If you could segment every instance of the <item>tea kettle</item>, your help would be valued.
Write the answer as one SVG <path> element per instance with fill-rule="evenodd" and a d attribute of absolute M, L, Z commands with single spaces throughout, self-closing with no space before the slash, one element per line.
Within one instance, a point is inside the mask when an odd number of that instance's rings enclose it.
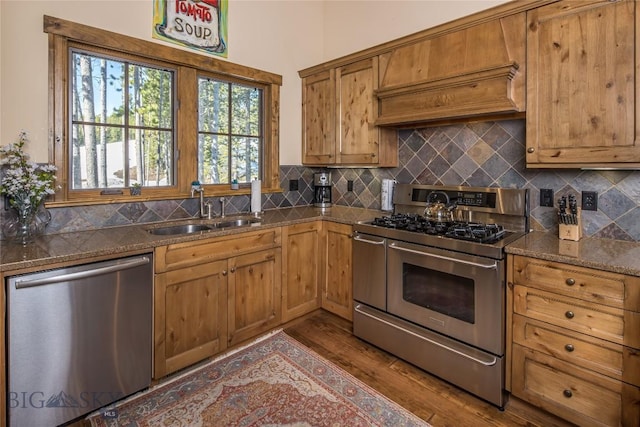
<path fill-rule="evenodd" d="M 427 204 L 423 214 L 428 220 L 438 222 L 454 222 L 454 211 L 456 208 L 456 204 L 450 202 L 449 196 L 444 191 L 432 191 L 427 198 Z"/>

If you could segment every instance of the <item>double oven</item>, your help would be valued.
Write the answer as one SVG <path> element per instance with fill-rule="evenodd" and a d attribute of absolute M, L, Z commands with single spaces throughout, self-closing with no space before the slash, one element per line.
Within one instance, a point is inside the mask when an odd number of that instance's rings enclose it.
<path fill-rule="evenodd" d="M 354 265 L 354 334 L 367 341 L 500 407 L 504 406 L 505 305 L 505 246 L 525 234 L 529 226 L 528 191 L 519 189 L 432 186 L 400 184 L 394 190 L 394 214 L 355 225 L 353 249 Z M 453 214 L 447 220 L 437 221 L 425 217 L 425 209 L 435 192 L 445 195 Z"/>

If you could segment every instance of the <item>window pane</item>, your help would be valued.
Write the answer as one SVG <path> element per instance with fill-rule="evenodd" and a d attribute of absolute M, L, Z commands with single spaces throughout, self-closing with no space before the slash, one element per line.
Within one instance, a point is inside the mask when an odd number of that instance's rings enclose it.
<path fill-rule="evenodd" d="M 198 180 L 203 184 L 226 184 L 230 183 L 228 158 L 229 152 L 229 138 L 226 136 L 219 135 L 199 134 L 198 157 Z"/>
<path fill-rule="evenodd" d="M 241 137 L 232 137 L 232 170 L 235 177 L 237 177 L 239 183 L 247 183 L 257 178 L 260 178 L 259 163 L 260 153 L 259 149 L 261 141 L 257 138 Z"/>
<path fill-rule="evenodd" d="M 172 72 L 131 64 L 129 67 L 129 91 L 130 125 L 159 128 L 170 128 L 173 122 L 172 105 L 172 84 L 171 82 Z"/>
<path fill-rule="evenodd" d="M 124 96 L 123 86 L 124 78 L 124 63 L 104 58 L 95 57 L 85 54 L 74 52 L 72 56 L 72 71 L 73 87 L 71 99 L 72 111 L 72 121 L 77 122 L 108 123 L 123 124 L 124 120 L 123 112 Z"/>
<path fill-rule="evenodd" d="M 173 181 L 173 173 L 172 168 L 173 160 L 171 132 L 150 130 L 132 129 L 129 135 L 129 148 L 128 152 L 129 172 L 129 177 L 126 181 L 127 187 L 134 183 L 139 183 L 146 187 L 154 187 L 172 185 Z"/>
<path fill-rule="evenodd" d="M 72 129 L 71 148 L 71 189 L 115 188 L 124 187 L 124 160 L 123 133 L 121 129 L 102 126 L 80 125 L 74 125 Z"/>
<path fill-rule="evenodd" d="M 229 125 L 229 83 L 200 78 L 199 81 L 199 103 L 198 107 L 199 117 L 199 130 L 202 132 L 219 133 L 228 133 Z"/>
<path fill-rule="evenodd" d="M 84 52 L 74 52 L 72 54 L 72 79 L 70 105 L 73 111 L 71 124 L 72 136 L 70 178 L 72 189 L 124 188 L 136 183 L 153 187 L 174 185 L 174 152 L 173 71 L 129 63 L 125 60 L 118 61 Z"/>
<path fill-rule="evenodd" d="M 256 136 L 260 135 L 260 110 L 262 91 L 256 88 L 237 85 L 233 85 L 232 102 L 232 134 Z"/>

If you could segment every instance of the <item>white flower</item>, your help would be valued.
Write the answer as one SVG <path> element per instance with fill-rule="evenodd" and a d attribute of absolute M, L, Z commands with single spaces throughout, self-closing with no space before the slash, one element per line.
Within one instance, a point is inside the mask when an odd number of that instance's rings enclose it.
<path fill-rule="evenodd" d="M 0 185 L 0 193 L 8 196 L 12 207 L 17 209 L 21 213 L 37 207 L 47 196 L 55 193 L 55 172 L 57 168 L 51 164 L 41 165 L 29 161 L 29 157 L 23 150 L 24 146 L 27 141 L 27 136 L 25 132 L 21 132 L 17 143 L 0 147 L 0 164 L 5 167 L 4 176 Z"/>

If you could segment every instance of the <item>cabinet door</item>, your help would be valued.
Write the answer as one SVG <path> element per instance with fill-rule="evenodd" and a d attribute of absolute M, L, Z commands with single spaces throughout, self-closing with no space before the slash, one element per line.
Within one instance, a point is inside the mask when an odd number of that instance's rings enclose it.
<path fill-rule="evenodd" d="M 323 232 L 325 262 L 326 267 L 322 293 L 322 307 L 327 310 L 348 320 L 352 320 L 353 299 L 352 256 L 352 226 L 329 222 L 325 222 Z"/>
<path fill-rule="evenodd" d="M 336 146 L 335 133 L 335 70 L 327 70 L 304 78 L 302 82 L 303 112 L 303 164 L 318 165 L 334 164 L 336 160 L 335 153 Z"/>
<path fill-rule="evenodd" d="M 320 286 L 322 278 L 320 266 L 324 265 L 322 253 L 320 249 L 322 222 L 317 221 L 284 227 L 282 235 L 283 240 L 282 269 L 282 321 L 285 322 L 310 312 L 320 307 Z"/>
<path fill-rule="evenodd" d="M 618 164 L 622 166 L 640 162 L 638 131 L 640 113 L 636 107 L 636 27 L 636 1 L 572 1 L 566 0 L 528 12 L 527 57 L 527 145 L 526 159 L 528 167 L 574 167 Z"/>
<path fill-rule="evenodd" d="M 227 301 L 227 261 L 223 260 L 172 271 L 156 275 L 154 287 L 154 378 L 157 379 L 218 353 L 227 348 L 227 319 L 226 315 Z"/>
<path fill-rule="evenodd" d="M 337 94 L 339 105 L 337 113 L 337 136 L 339 145 L 337 163 L 342 164 L 379 164 L 379 138 L 378 130 L 374 125 L 377 114 L 377 100 L 374 93 L 378 86 L 378 58 L 374 57 L 341 67 L 336 70 Z"/>
<path fill-rule="evenodd" d="M 228 344 L 233 345 L 259 334 L 279 325 L 281 317 L 281 248 L 268 250 L 244 255 L 229 259 L 228 294 Z"/>

